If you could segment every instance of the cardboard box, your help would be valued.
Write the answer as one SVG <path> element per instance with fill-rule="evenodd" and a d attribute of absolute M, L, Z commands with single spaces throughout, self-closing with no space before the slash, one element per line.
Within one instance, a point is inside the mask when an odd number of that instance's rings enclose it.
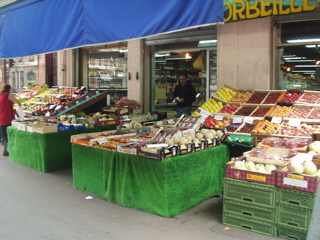
<path fill-rule="evenodd" d="M 290 165 L 286 165 L 276 169 L 276 178 L 277 176 L 276 186 L 284 188 L 287 188 L 294 189 L 306 192 L 316 193 L 318 189 L 319 180 L 320 178 L 317 176 L 312 176 L 303 174 L 299 174 L 291 172 L 290 169 Z M 317 169 L 320 169 L 320 165 L 316 162 L 313 162 L 317 165 Z"/>
<path fill-rule="evenodd" d="M 32 131 L 35 132 L 42 134 L 49 133 L 59 132 L 58 131 L 58 127 L 57 125 L 53 125 L 39 124 L 36 124 L 32 125 Z"/>
<path fill-rule="evenodd" d="M 96 119 L 95 118 L 94 123 L 95 121 L 94 126 L 98 127 L 102 126 L 115 125 L 119 125 L 119 119 L 117 118 L 118 119 L 108 120 L 104 120 Z"/>
<path fill-rule="evenodd" d="M 143 157 L 159 161 L 161 161 L 166 158 L 171 157 L 173 157 L 177 155 L 178 151 L 176 148 L 177 147 L 168 148 L 166 149 L 164 148 L 157 150 L 157 153 L 153 153 L 145 151 L 139 147 L 137 149 L 137 155 Z"/>
<path fill-rule="evenodd" d="M 226 177 L 241 180 L 271 185 L 276 185 L 276 171 L 274 170 L 271 171 L 271 174 L 257 172 L 255 171 L 244 170 L 240 169 L 236 169 L 234 168 L 236 160 L 234 157 L 231 161 L 226 164 Z M 264 165 L 268 164 L 272 164 L 276 166 L 277 167 L 281 167 L 286 164 L 288 164 L 287 162 L 268 159 L 261 159 L 261 162 L 259 159 L 253 160 L 255 159 L 249 159 L 245 157 L 243 157 L 238 160 L 251 161 L 252 161 L 256 164 L 260 163 Z"/>

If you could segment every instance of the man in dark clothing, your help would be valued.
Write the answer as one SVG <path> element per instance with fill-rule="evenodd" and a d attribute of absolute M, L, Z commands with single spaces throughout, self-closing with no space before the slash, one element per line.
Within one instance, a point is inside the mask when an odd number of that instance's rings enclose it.
<path fill-rule="evenodd" d="M 188 82 L 188 78 L 187 74 L 183 73 L 179 75 L 179 79 L 180 83 L 175 87 L 174 94 L 174 101 L 177 102 L 177 113 L 176 117 L 178 118 L 183 114 L 191 115 L 191 110 L 192 104 L 196 99 L 196 93 L 194 87 L 189 83 Z"/>

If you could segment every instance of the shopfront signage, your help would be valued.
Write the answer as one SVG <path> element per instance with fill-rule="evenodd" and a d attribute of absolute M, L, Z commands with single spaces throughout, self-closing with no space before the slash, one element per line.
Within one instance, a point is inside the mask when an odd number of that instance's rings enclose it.
<path fill-rule="evenodd" d="M 320 0 L 246 0 L 224 0 L 224 22 L 243 20 L 269 16 L 274 15 L 281 15 L 292 14 L 301 12 L 312 11 L 320 7 Z"/>

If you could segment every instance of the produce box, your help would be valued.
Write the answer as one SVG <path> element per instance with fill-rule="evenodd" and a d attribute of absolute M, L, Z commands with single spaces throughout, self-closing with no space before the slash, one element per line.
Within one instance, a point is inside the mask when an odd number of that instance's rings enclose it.
<path fill-rule="evenodd" d="M 303 229 L 300 229 L 296 227 L 291 227 L 287 225 L 279 224 L 276 225 L 277 229 L 277 236 L 287 239 L 301 240 L 305 240 L 307 239 L 308 231 Z"/>
<path fill-rule="evenodd" d="M 271 107 L 273 107 L 273 105 L 266 104 L 264 105 L 259 105 L 250 115 L 250 117 L 259 117 L 264 118 L 267 114 Z"/>
<path fill-rule="evenodd" d="M 58 126 L 56 125 L 40 124 L 35 124 L 33 125 L 32 126 L 32 132 L 35 132 L 43 134 L 47 133 L 51 133 L 58 132 Z"/>
<path fill-rule="evenodd" d="M 195 129 L 195 130 L 199 129 L 202 123 L 203 123 L 205 119 L 206 118 L 202 116 L 200 117 L 196 117 L 188 116 L 184 114 L 179 118 L 179 119 L 174 125 L 175 128 L 186 129 Z"/>
<path fill-rule="evenodd" d="M 259 156 L 259 152 L 256 152 L 255 149 L 243 153 L 243 156 L 246 157 L 247 160 L 256 161 L 257 161 L 264 164 L 268 163 L 276 165 L 282 165 L 283 161 L 281 160 L 274 160 L 270 159 L 270 156 L 272 156 L 278 159 L 279 158 L 283 158 L 285 155 L 287 159 L 288 158 L 290 157 L 290 153 L 291 149 L 284 148 L 278 147 L 270 147 L 266 148 L 264 153 L 260 155 Z M 270 163 L 270 161 L 273 161 L 273 163 Z"/>
<path fill-rule="evenodd" d="M 270 108 L 271 109 L 267 112 L 266 116 L 273 117 L 283 117 L 281 118 L 287 117 L 290 113 L 292 109 L 292 104 L 291 106 L 288 104 L 280 103 L 276 105 Z"/>
<path fill-rule="evenodd" d="M 285 188 L 296 189 L 302 191 L 314 193 L 316 193 L 318 188 L 319 178 L 318 176 L 313 176 L 302 174 L 294 173 L 290 171 L 290 165 L 286 165 L 276 169 L 276 173 L 277 179 L 276 186 Z M 319 168 L 320 170 L 320 164 L 316 164 L 318 170 Z"/>
<path fill-rule="evenodd" d="M 137 146 L 136 148 L 135 143 L 126 143 L 124 144 L 120 144 L 116 146 L 117 153 L 118 152 L 126 153 L 130 154 L 137 155 Z"/>
<path fill-rule="evenodd" d="M 246 103 L 250 97 L 251 97 L 252 93 L 251 91 L 241 90 L 239 90 L 233 98 L 229 101 L 231 104 L 234 103 Z"/>
<path fill-rule="evenodd" d="M 283 188 L 276 188 L 276 199 L 277 203 L 279 203 L 283 205 L 294 206 L 301 208 L 310 210 L 312 211 L 313 210 L 317 195 L 316 193 L 312 193 L 301 191 L 295 189 Z"/>
<path fill-rule="evenodd" d="M 98 127 L 102 126 L 115 125 L 120 125 L 118 124 L 122 125 L 120 123 L 120 119 L 118 118 L 111 120 L 103 120 L 96 118 L 94 120 L 94 126 Z"/>
<path fill-rule="evenodd" d="M 231 90 L 236 93 L 238 90 L 238 89 L 230 85 L 226 84 L 224 84 L 224 85 L 219 91 L 218 90 L 214 96 L 215 97 L 221 101 L 226 102 L 230 100 L 231 100 L 232 97 L 228 96 L 225 96 L 226 93 L 222 91 L 224 90 L 222 89 L 227 89 L 228 91 Z M 226 97 L 230 98 L 229 100 L 227 99 L 226 98 Z"/>
<path fill-rule="evenodd" d="M 264 90 L 255 90 L 251 96 L 246 103 L 253 104 L 261 104 L 266 98 L 269 92 Z"/>
<path fill-rule="evenodd" d="M 287 117 L 288 118 L 292 118 L 307 119 L 313 109 L 311 108 L 313 107 L 307 106 L 294 106 L 293 108 Z"/>
<path fill-rule="evenodd" d="M 280 101 L 294 103 L 294 102 L 298 102 L 302 95 L 303 95 L 303 91 L 301 90 L 287 90 L 287 91 L 283 97 L 278 100 Z"/>
<path fill-rule="evenodd" d="M 229 103 L 227 104 L 220 110 L 218 112 L 219 115 L 225 114 L 226 116 L 231 115 L 232 115 L 241 107 L 241 103 L 235 102 L 237 103 Z"/>
<path fill-rule="evenodd" d="M 177 149 L 178 151 L 178 153 L 177 151 L 178 155 L 182 155 L 190 153 L 195 152 L 195 145 L 192 143 L 190 143 L 186 145 L 185 148 L 182 149 L 180 145 Z"/>
<path fill-rule="evenodd" d="M 320 99 L 320 95 L 319 91 L 304 91 L 303 95 L 302 96 L 297 102 L 299 104 L 308 105 L 312 105 L 317 103 Z"/>
<path fill-rule="evenodd" d="M 266 119 L 264 121 L 260 121 L 255 127 L 252 132 L 252 134 L 257 134 L 270 135 L 276 132 L 280 125 L 279 123 L 273 123 L 270 121 Z"/>
<path fill-rule="evenodd" d="M 159 161 L 161 161 L 166 158 L 171 157 L 178 155 L 178 150 L 175 145 L 171 148 L 162 148 L 157 150 L 153 150 L 153 152 L 149 151 L 150 150 L 146 151 L 142 148 L 138 147 L 137 150 L 137 155 L 143 157 Z"/>
<path fill-rule="evenodd" d="M 235 117 L 239 116 L 240 117 L 249 116 L 257 109 L 258 105 L 256 104 L 244 104 L 232 115 Z"/>
<path fill-rule="evenodd" d="M 252 182 L 261 183 L 263 184 L 276 185 L 276 173 L 273 169 L 270 174 L 266 173 L 262 173 L 255 171 L 246 170 L 240 169 L 236 169 L 235 166 L 237 160 L 233 158 L 233 159 L 226 164 L 226 177 L 241 180 Z M 283 166 L 286 162 L 268 159 L 250 158 L 248 159 L 245 157 L 240 159 L 242 160 L 240 161 L 251 161 L 255 164 L 264 164 L 262 165 L 270 164 L 274 165 L 277 167 Z"/>
<path fill-rule="evenodd" d="M 247 123 L 243 122 L 240 126 L 234 133 L 234 134 L 239 135 L 251 136 L 251 133 L 260 121 L 260 120 L 255 119 L 252 124 Z"/>
<path fill-rule="evenodd" d="M 279 101 L 286 93 L 286 91 L 280 90 L 269 90 L 269 94 L 266 97 L 262 103 L 263 104 L 274 104 L 278 102 L 276 101 Z"/>
<path fill-rule="evenodd" d="M 227 145 L 238 145 L 249 146 L 253 146 L 254 141 L 253 137 L 249 136 L 244 136 L 231 134 L 231 135 L 228 136 L 225 141 Z"/>
<path fill-rule="evenodd" d="M 102 113 L 111 114 L 115 114 L 117 116 L 121 116 L 126 115 L 130 113 L 130 111 L 129 107 L 116 107 L 106 106 L 100 109 Z"/>
<path fill-rule="evenodd" d="M 104 136 L 100 136 L 99 133 L 84 133 L 86 134 L 81 134 L 73 135 L 70 137 L 71 143 L 72 143 L 88 147 L 92 147 L 95 141 L 104 140 L 105 140 L 111 137 Z"/>

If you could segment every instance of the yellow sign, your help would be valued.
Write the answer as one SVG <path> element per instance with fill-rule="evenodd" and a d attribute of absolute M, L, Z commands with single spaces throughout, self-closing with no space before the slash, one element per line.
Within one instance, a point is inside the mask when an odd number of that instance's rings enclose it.
<path fill-rule="evenodd" d="M 302 176 L 289 174 L 286 176 L 289 178 L 301 180 L 304 180 L 304 177 Z"/>
<path fill-rule="evenodd" d="M 247 179 L 256 180 L 266 182 L 266 177 L 264 176 L 260 176 L 252 174 L 248 174 L 246 175 Z"/>
<path fill-rule="evenodd" d="M 225 0 L 224 3 L 224 10 L 225 14 L 224 19 L 225 22 L 242 20 L 268 16 L 275 15 L 282 15 L 307 11 L 314 11 L 317 7 L 317 2 L 310 0 L 302 0 L 303 2 L 299 5 L 298 0 L 255 0 L 251 1 L 239 0 L 233 0 L 233 3 L 229 2 Z"/>

